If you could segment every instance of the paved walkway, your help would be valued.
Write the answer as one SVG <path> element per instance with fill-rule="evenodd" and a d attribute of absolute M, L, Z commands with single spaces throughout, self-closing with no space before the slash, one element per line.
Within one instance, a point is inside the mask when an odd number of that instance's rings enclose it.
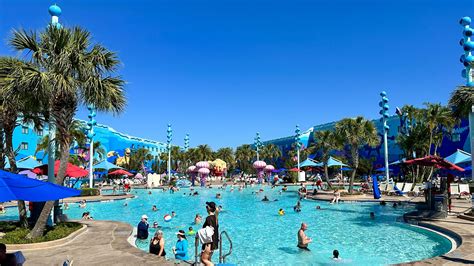
<path fill-rule="evenodd" d="M 83 200 L 87 202 L 103 201 L 114 200 L 119 200 L 136 197 L 132 194 L 119 194 L 117 195 L 109 195 L 89 196 L 84 196 L 72 197 L 60 200 L 60 203 L 66 202 L 69 203 L 77 203 Z M 14 201 L 3 203 L 4 207 L 9 207 L 16 206 L 18 202 Z"/>
<path fill-rule="evenodd" d="M 167 261 L 160 257 L 142 251 L 130 245 L 127 240 L 132 231 L 132 227 L 124 223 L 112 221 L 80 221 L 87 225 L 87 229 L 69 242 L 62 245 L 40 249 L 26 250 L 22 251 L 27 260 L 24 265 L 45 265 L 49 266 L 58 265 L 62 265 L 65 260 L 73 260 L 73 265 L 77 266 L 80 265 L 174 265 L 173 261 Z"/>

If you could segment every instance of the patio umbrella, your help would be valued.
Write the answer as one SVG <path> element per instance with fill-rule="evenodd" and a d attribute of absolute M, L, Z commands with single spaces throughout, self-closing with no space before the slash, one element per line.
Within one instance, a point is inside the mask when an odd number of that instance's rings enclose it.
<path fill-rule="evenodd" d="M 103 169 L 108 171 L 114 169 L 124 169 L 121 167 L 116 165 L 105 160 L 102 161 L 94 165 L 94 169 Z"/>
<path fill-rule="evenodd" d="M 112 172 L 108 173 L 108 175 L 121 175 L 121 176 L 125 175 L 129 176 L 133 176 L 133 174 L 122 169 L 118 169 L 120 170 L 116 170 Z"/>
<path fill-rule="evenodd" d="M 458 149 L 457 150 L 457 151 L 449 156 L 445 158 L 445 160 L 454 164 L 458 164 L 467 162 L 471 162 L 471 154 L 462 150 Z"/>
<path fill-rule="evenodd" d="M 389 163 L 389 165 L 396 165 L 404 163 L 406 160 L 407 159 L 403 158 L 402 159 Z"/>
<path fill-rule="evenodd" d="M 300 163 L 300 167 L 320 167 L 324 165 L 322 163 L 318 163 L 310 159 L 306 159 L 306 160 Z"/>
<path fill-rule="evenodd" d="M 327 165 L 329 166 L 327 167 L 336 166 L 349 166 L 336 159 L 331 156 L 328 160 Z"/>
<path fill-rule="evenodd" d="M 39 166 L 40 165 L 36 159 L 35 160 L 32 156 L 28 156 L 26 157 L 21 159 L 17 161 L 17 168 L 20 169 L 34 169 L 34 168 Z"/>
<path fill-rule="evenodd" d="M 375 169 L 376 172 L 385 172 L 385 167 L 380 167 L 382 168 Z M 389 171 L 393 171 L 393 169 L 389 168 Z"/>
<path fill-rule="evenodd" d="M 81 192 L 77 190 L 61 186 L 48 182 L 33 179 L 20 175 L 15 174 L 0 170 L 0 202 L 4 202 L 14 200 L 21 200 L 37 202 L 56 200 L 69 197 L 79 196 Z"/>
<path fill-rule="evenodd" d="M 300 170 L 297 168 L 292 168 L 287 171 L 293 172 L 297 172 Z"/>
<path fill-rule="evenodd" d="M 430 155 L 430 156 L 423 157 L 405 161 L 405 164 L 412 164 L 426 166 L 431 166 L 436 168 L 443 169 L 454 170 L 463 172 L 465 170 L 464 169 L 450 162 L 445 160 L 444 158 L 437 156 Z"/>
<path fill-rule="evenodd" d="M 352 168 L 347 167 L 343 167 L 339 170 L 344 171 L 352 171 Z"/>
<path fill-rule="evenodd" d="M 83 177 L 88 176 L 89 172 L 88 171 L 70 163 L 67 163 L 66 170 L 66 176 L 75 178 L 76 177 Z M 48 165 L 46 164 L 35 168 L 31 171 L 33 172 L 40 175 L 47 175 L 48 169 Z M 55 175 L 57 175 L 59 168 L 60 161 L 58 159 L 55 163 L 54 168 Z"/>

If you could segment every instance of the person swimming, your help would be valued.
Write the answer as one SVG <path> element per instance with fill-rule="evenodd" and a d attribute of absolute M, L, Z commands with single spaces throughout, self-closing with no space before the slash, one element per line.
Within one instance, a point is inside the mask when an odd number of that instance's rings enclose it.
<path fill-rule="evenodd" d="M 333 260 L 336 261 L 340 261 L 341 259 L 339 256 L 339 252 L 338 250 L 334 250 L 333 253 Z"/>
<path fill-rule="evenodd" d="M 158 223 L 155 221 L 153 224 L 152 228 L 158 228 Z"/>
<path fill-rule="evenodd" d="M 201 214 L 196 214 L 194 221 L 194 225 L 195 223 L 196 225 L 201 223 L 202 219 L 203 218 L 199 215 Z"/>
<path fill-rule="evenodd" d="M 305 232 L 307 229 L 307 224 L 303 223 L 302 223 L 297 235 L 298 237 L 298 242 L 297 247 L 304 250 L 310 251 L 310 248 L 309 250 L 308 246 L 312 241 L 312 239 L 306 236 Z"/>
<path fill-rule="evenodd" d="M 281 216 L 285 215 L 285 211 L 283 209 L 279 209 L 278 214 Z"/>
<path fill-rule="evenodd" d="M 398 206 L 396 202 L 394 202 L 392 206 L 393 208 L 397 208 Z"/>
<path fill-rule="evenodd" d="M 86 206 L 86 201 L 84 200 L 82 200 L 79 205 L 80 208 L 85 208 Z"/>
<path fill-rule="evenodd" d="M 269 200 L 267 196 L 265 195 L 263 199 L 261 200 L 263 201 L 268 202 Z"/>
<path fill-rule="evenodd" d="M 153 205 L 152 207 L 152 211 L 158 211 L 158 210 L 156 205 Z"/>
<path fill-rule="evenodd" d="M 189 236 L 193 236 L 196 235 L 196 231 L 193 230 L 193 227 L 189 227 L 187 235 L 188 234 Z"/>
<path fill-rule="evenodd" d="M 374 212 L 370 212 L 370 217 L 371 219 L 375 219 L 375 213 Z"/>

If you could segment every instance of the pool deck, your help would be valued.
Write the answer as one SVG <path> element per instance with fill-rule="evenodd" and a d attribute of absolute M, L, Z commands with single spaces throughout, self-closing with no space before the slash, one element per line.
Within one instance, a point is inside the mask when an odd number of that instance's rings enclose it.
<path fill-rule="evenodd" d="M 89 196 L 85 196 L 73 197 L 60 200 L 60 203 L 78 203 L 83 200 L 87 202 L 111 201 L 116 200 L 122 200 L 131 198 L 136 197 L 132 194 L 128 194 L 120 193 L 122 194 L 113 195 L 109 195 Z M 17 206 L 17 202 L 15 201 L 10 201 L 12 202 L 7 202 L 2 204 L 6 207 L 10 207 Z"/>
<path fill-rule="evenodd" d="M 21 249 L 26 259 L 25 265 L 62 265 L 65 260 L 72 260 L 74 265 L 175 265 L 174 261 L 169 261 L 157 256 L 142 251 L 134 247 L 127 241 L 132 231 L 132 227 L 125 223 L 113 221 L 79 221 L 87 226 L 85 230 L 69 241 L 58 245 L 52 245 L 46 248 L 40 248 L 36 249 L 33 244 L 29 244 L 29 249 Z M 13 250 L 7 247 L 8 252 Z"/>

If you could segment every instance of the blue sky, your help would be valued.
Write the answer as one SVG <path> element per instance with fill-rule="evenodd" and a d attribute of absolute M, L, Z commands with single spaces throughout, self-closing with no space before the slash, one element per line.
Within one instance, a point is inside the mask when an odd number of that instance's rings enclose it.
<path fill-rule="evenodd" d="M 54 1 L 32 0 L 0 0 L 0 55 L 15 55 L 6 44 L 12 28 L 40 29 L 51 20 L 46 9 L 55 2 L 64 10 L 59 22 L 66 26 L 80 25 L 92 32 L 94 40 L 117 52 L 123 64 L 119 72 L 127 82 L 128 108 L 118 117 L 100 113 L 96 120 L 132 135 L 158 140 L 165 140 L 167 123 L 173 124 L 175 142 L 182 146 L 185 133 L 190 133 L 191 146 L 207 143 L 216 148 L 253 142 L 256 131 L 260 132 L 263 140 L 292 135 L 297 123 L 303 130 L 314 125 L 360 115 L 371 119 L 378 118 L 379 91 L 386 90 L 392 107 L 410 104 L 418 106 L 427 101 L 446 103 L 452 90 L 463 82 L 460 73 L 462 66 L 458 60 L 463 50 L 458 44 L 462 30 L 458 23 L 460 17 L 468 15 L 474 16 L 474 2 L 466 0 L 364 0 L 360 1 L 340 0 L 166 0 L 131 1 L 115 0 L 58 0 Z M 78 112 L 77 118 L 86 119 L 87 113 L 83 109 Z"/>

